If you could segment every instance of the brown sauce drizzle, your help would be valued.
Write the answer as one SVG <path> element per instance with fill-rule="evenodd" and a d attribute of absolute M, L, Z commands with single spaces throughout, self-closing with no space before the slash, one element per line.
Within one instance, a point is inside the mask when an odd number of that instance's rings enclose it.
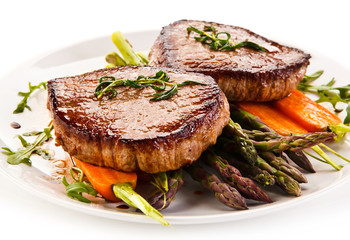
<path fill-rule="evenodd" d="M 115 208 L 122 209 L 129 209 L 129 206 L 127 205 L 122 204 L 122 205 L 115 206 L 117 207 Z"/>
<path fill-rule="evenodd" d="M 17 129 L 21 128 L 21 125 L 20 124 L 16 122 L 12 122 L 10 125 L 12 128 Z"/>
<path fill-rule="evenodd" d="M 197 195 L 202 195 L 203 193 L 204 192 L 197 190 L 199 191 L 195 191 L 194 194 Z"/>

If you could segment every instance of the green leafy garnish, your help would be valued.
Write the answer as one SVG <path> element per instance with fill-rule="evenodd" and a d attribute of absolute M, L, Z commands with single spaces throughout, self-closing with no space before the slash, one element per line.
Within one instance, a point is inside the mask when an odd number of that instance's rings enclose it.
<path fill-rule="evenodd" d="M 160 69 L 155 76 L 146 77 L 141 75 L 136 78 L 138 79 L 117 79 L 112 76 L 104 76 L 100 78 L 98 86 L 95 89 L 95 96 L 99 99 L 106 95 L 107 95 L 109 99 L 116 97 L 117 93 L 116 87 L 121 86 L 127 86 L 137 88 L 141 88 L 150 87 L 158 92 L 153 95 L 154 97 L 149 100 L 152 101 L 156 101 L 168 99 L 178 92 L 178 88 L 189 84 L 193 84 L 206 85 L 206 84 L 194 81 L 185 81 L 179 84 L 173 83 L 168 82 L 169 78 L 168 74 Z M 166 90 L 167 85 L 171 86 L 170 90 Z"/>
<path fill-rule="evenodd" d="M 17 136 L 21 142 L 23 148 L 18 149 L 17 151 L 13 151 L 7 147 L 3 147 L 3 153 L 7 155 L 8 155 L 7 161 L 9 164 L 16 165 L 23 163 L 28 165 L 31 166 L 31 162 L 30 158 L 33 153 L 37 154 L 44 158 L 45 159 L 51 159 L 51 157 L 48 151 L 44 149 L 41 148 L 41 145 L 45 142 L 50 138 L 52 137 L 51 132 L 53 128 L 53 126 L 52 122 L 51 122 L 48 127 L 43 130 L 44 131 L 36 132 L 37 137 L 33 143 L 29 143 L 23 138 L 26 134 L 22 136 L 21 135 L 17 135 Z"/>
<path fill-rule="evenodd" d="M 192 26 L 191 26 L 187 28 L 188 35 L 192 32 L 199 34 L 199 37 L 195 35 L 194 39 L 204 44 L 208 45 L 210 49 L 217 51 L 233 51 L 239 48 L 244 47 L 263 52 L 267 52 L 267 50 L 263 47 L 253 42 L 247 41 L 243 41 L 239 43 L 236 44 L 230 41 L 231 37 L 230 33 L 224 32 L 218 32 L 215 26 L 204 26 L 204 27 L 203 31 L 200 30 Z"/>
<path fill-rule="evenodd" d="M 84 180 L 84 174 L 81 169 L 80 169 L 76 167 L 72 167 L 70 171 L 70 174 L 74 181 L 73 183 L 69 184 L 65 176 L 63 176 L 62 181 L 65 187 L 67 195 L 71 198 L 76 199 L 82 202 L 88 203 L 92 202 L 90 200 L 83 196 L 83 193 L 85 193 L 93 196 L 96 197 L 98 193 L 91 185 L 90 183 Z M 75 177 L 74 171 L 77 172 L 77 177 Z"/>
<path fill-rule="evenodd" d="M 304 75 L 303 79 L 300 81 L 297 87 L 298 90 L 303 91 L 308 91 L 309 88 L 312 87 L 311 83 L 315 80 L 319 78 L 324 72 L 323 70 L 320 70 L 310 75 Z"/>
<path fill-rule="evenodd" d="M 345 124 L 349 124 L 350 122 L 350 105 L 349 103 L 346 109 L 346 112 L 347 114 L 345 118 L 344 119 L 343 123 Z"/>
<path fill-rule="evenodd" d="M 324 102 L 329 102 L 333 107 L 336 112 L 342 112 L 344 109 L 337 108 L 337 104 L 340 102 L 348 104 L 346 108 L 346 112 L 347 114 L 343 122 L 345 124 L 350 124 L 350 84 L 340 87 L 334 87 L 335 82 L 336 82 L 334 78 L 330 80 L 327 84 L 317 85 L 313 85 L 312 82 L 317 79 L 324 73 L 320 70 L 310 75 L 305 75 L 300 83 L 298 84 L 297 89 L 304 92 L 309 92 L 317 95 L 320 97 L 315 101 L 319 103 Z"/>
<path fill-rule="evenodd" d="M 46 91 L 47 87 L 46 82 L 42 82 L 37 85 L 32 86 L 30 81 L 29 83 L 29 91 L 27 92 L 19 92 L 18 95 L 23 97 L 22 101 L 17 105 L 17 107 L 13 112 L 14 114 L 21 113 L 23 112 L 25 108 L 26 108 L 31 111 L 31 110 L 30 106 L 27 105 L 27 101 L 30 96 L 35 90 L 40 88 L 43 87 Z"/>

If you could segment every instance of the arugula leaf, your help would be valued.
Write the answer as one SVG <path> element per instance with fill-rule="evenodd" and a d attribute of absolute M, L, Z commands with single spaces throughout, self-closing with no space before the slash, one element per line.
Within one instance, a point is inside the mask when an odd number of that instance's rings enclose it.
<path fill-rule="evenodd" d="M 326 91 L 321 91 L 319 94 L 320 98 L 317 100 L 315 101 L 318 103 L 324 102 L 328 102 L 332 104 L 333 107 L 336 112 L 340 112 L 344 109 L 338 109 L 336 106 L 338 102 L 342 102 L 347 103 L 347 101 L 346 101 L 339 96 L 341 95 L 332 92 Z"/>
<path fill-rule="evenodd" d="M 313 82 L 313 81 L 317 79 L 322 75 L 324 71 L 322 70 L 320 70 L 310 75 L 304 75 L 303 79 L 301 80 L 297 86 L 297 89 L 301 91 L 305 91 L 309 90 L 309 89 L 312 85 L 309 84 Z"/>
<path fill-rule="evenodd" d="M 17 135 L 17 136 L 21 142 L 23 148 L 18 149 L 17 151 L 13 151 L 6 147 L 1 148 L 3 149 L 4 154 L 8 155 L 7 161 L 9 164 L 16 165 L 23 163 L 28 165 L 31 166 L 31 162 L 30 158 L 33 153 L 39 154 L 41 156 L 46 159 L 50 159 L 51 157 L 48 151 L 41 149 L 41 145 L 50 138 L 52 137 L 51 132 L 53 128 L 53 123 L 51 122 L 48 127 L 38 134 L 38 136 L 34 142 L 32 143 L 28 143 L 21 135 Z"/>
<path fill-rule="evenodd" d="M 18 95 L 23 97 L 22 101 L 17 105 L 17 108 L 12 112 L 15 114 L 22 113 L 24 110 L 26 108 L 31 111 L 31 110 L 30 106 L 27 105 L 27 101 L 30 96 L 35 90 L 40 88 L 43 87 L 46 91 L 47 87 L 46 82 L 42 82 L 37 85 L 32 86 L 30 81 L 29 84 L 29 91 L 27 92 L 19 92 Z"/>
<path fill-rule="evenodd" d="M 92 202 L 81 194 L 85 193 L 91 195 L 95 197 L 97 196 L 98 192 L 91 186 L 89 182 L 83 180 L 84 178 L 84 174 L 81 169 L 77 168 L 78 167 L 73 167 L 70 171 L 70 173 L 72 177 L 75 182 L 69 184 L 65 176 L 63 176 L 62 181 L 66 189 L 66 192 L 69 197 L 80 201 L 82 202 L 89 203 Z M 76 171 L 77 172 L 78 178 L 75 177 L 74 171 Z"/>
<path fill-rule="evenodd" d="M 315 101 L 319 103 L 323 102 L 327 102 L 331 103 L 335 112 L 342 112 L 344 109 L 337 108 L 337 104 L 340 102 L 347 103 L 348 105 L 346 109 L 347 114 L 343 122 L 345 124 L 350 124 L 350 84 L 340 87 L 334 87 L 335 81 L 333 77 L 327 84 L 317 85 L 311 85 L 312 82 L 317 79 L 323 74 L 324 70 L 320 70 L 310 75 L 305 75 L 298 85 L 297 89 L 304 92 L 308 92 L 319 95 L 319 99 Z"/>
<path fill-rule="evenodd" d="M 346 109 L 346 112 L 347 114 L 343 122 L 345 124 L 349 124 L 350 122 L 350 105 L 349 103 Z"/>

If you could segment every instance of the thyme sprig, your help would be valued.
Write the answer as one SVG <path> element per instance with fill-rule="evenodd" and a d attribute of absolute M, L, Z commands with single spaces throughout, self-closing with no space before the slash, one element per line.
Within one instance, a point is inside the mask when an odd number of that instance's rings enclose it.
<path fill-rule="evenodd" d="M 48 139 L 52 137 L 51 132 L 53 128 L 53 123 L 51 122 L 48 127 L 41 131 L 34 133 L 34 132 L 21 135 L 17 135 L 17 136 L 21 142 L 23 148 L 18 149 L 17 151 L 13 151 L 9 148 L 5 147 L 2 147 L 3 151 L 4 154 L 8 155 L 7 161 L 9 164 L 16 165 L 23 163 L 28 165 L 31 166 L 31 162 L 30 158 L 33 153 L 35 153 L 39 155 L 45 159 L 51 159 L 51 156 L 47 150 L 41 148 L 41 145 L 48 140 Z M 26 141 L 23 137 L 24 136 L 33 136 L 33 134 L 37 135 L 37 137 L 33 143 L 30 143 Z"/>
<path fill-rule="evenodd" d="M 199 34 L 199 38 L 198 36 L 194 36 L 194 39 L 204 44 L 208 45 L 210 49 L 217 51 L 233 51 L 239 48 L 244 47 L 263 52 L 267 52 L 267 50 L 263 47 L 253 42 L 247 41 L 243 41 L 239 43 L 236 44 L 231 41 L 230 42 L 231 36 L 232 35 L 226 32 L 218 32 L 215 26 L 204 26 L 204 27 L 203 31 L 200 30 L 192 26 L 191 26 L 187 28 L 188 35 L 192 32 Z"/>
<path fill-rule="evenodd" d="M 23 97 L 23 98 L 19 104 L 18 104 L 16 109 L 13 112 L 14 114 L 21 113 L 23 112 L 25 108 L 26 108 L 31 111 L 31 108 L 27 104 L 28 99 L 32 93 L 36 90 L 41 88 L 42 87 L 45 91 L 47 88 L 47 84 L 46 82 L 42 82 L 37 85 L 31 85 L 31 82 L 29 82 L 29 91 L 27 92 L 18 92 L 18 95 Z"/>
<path fill-rule="evenodd" d="M 88 203 L 92 202 L 90 200 L 83 196 L 83 193 L 85 193 L 93 196 L 96 197 L 98 193 L 91 185 L 90 183 L 84 180 L 84 174 L 82 170 L 76 167 L 72 167 L 70 170 L 70 174 L 74 182 L 70 184 L 67 180 L 65 176 L 63 176 L 62 181 L 64 185 L 66 190 L 66 194 L 71 198 L 76 199 L 82 202 Z M 77 177 L 74 176 L 77 175 Z"/>
<path fill-rule="evenodd" d="M 328 83 L 320 85 L 315 85 L 311 83 L 323 75 L 324 71 L 320 70 L 310 75 L 305 75 L 300 83 L 298 84 L 297 89 L 304 92 L 309 92 L 317 95 L 320 97 L 315 101 L 319 103 L 324 102 L 330 102 L 336 112 L 342 112 L 344 109 L 337 108 L 337 104 L 340 102 L 346 103 L 347 105 L 345 110 L 347 114 L 343 122 L 345 124 L 350 124 L 350 84 L 343 86 L 339 87 L 335 87 L 334 85 L 336 81 L 333 77 Z"/>
<path fill-rule="evenodd" d="M 152 101 L 158 101 L 168 99 L 178 92 L 178 88 L 189 84 L 193 84 L 206 85 L 206 84 L 194 81 L 185 81 L 179 84 L 173 83 L 168 82 L 170 76 L 165 72 L 161 70 L 156 73 L 155 76 L 146 77 L 142 75 L 139 76 L 135 79 L 117 79 L 112 76 L 104 76 L 99 79 L 99 83 L 95 89 L 95 96 L 99 99 L 103 97 L 104 95 L 108 96 L 108 99 L 111 99 L 117 96 L 118 92 L 115 88 L 119 86 L 127 86 L 137 88 L 141 88 L 150 87 L 158 92 L 152 95 L 155 96 L 149 100 Z M 168 90 L 165 89 L 167 85 L 172 87 Z"/>

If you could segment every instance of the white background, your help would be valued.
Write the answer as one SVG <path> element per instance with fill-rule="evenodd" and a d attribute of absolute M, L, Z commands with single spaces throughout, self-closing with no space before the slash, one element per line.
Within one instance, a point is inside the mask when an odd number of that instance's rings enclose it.
<path fill-rule="evenodd" d="M 316 50 L 350 68 L 350 36 L 349 32 L 350 14 L 345 1 L 235 1 L 126 1 L 95 1 L 94 5 L 87 1 L 39 1 L 0 1 L 0 76 L 4 75 L 22 63 L 45 52 L 85 40 L 108 35 L 117 30 L 124 32 L 142 30 L 158 29 L 176 20 L 185 18 L 192 19 L 208 20 L 245 27 L 272 39 L 281 39 L 305 50 L 310 49 Z M 208 238 L 255 239 L 320 239 L 340 237 L 347 238 L 349 234 L 350 198 L 350 181 L 312 200 L 293 207 L 256 218 L 217 224 L 187 225 L 175 225 L 172 229 L 157 225 L 137 224 L 100 218 L 80 213 L 58 206 L 32 195 L 13 183 L 4 176 L 0 175 L 0 239 L 61 239 L 65 238 L 110 239 L 190 239 Z"/>

